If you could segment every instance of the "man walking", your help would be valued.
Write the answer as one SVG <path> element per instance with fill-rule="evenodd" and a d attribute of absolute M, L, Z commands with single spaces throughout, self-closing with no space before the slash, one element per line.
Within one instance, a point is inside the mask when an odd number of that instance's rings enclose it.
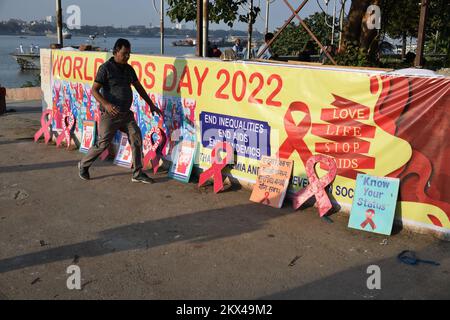
<path fill-rule="evenodd" d="M 132 149 L 132 157 L 133 169 L 132 182 L 152 183 L 155 182 L 142 171 L 142 141 L 141 132 L 134 118 L 133 112 L 130 109 L 133 98 L 131 86 L 132 85 L 149 106 L 152 113 L 158 113 L 162 118 L 162 113 L 153 103 L 140 83 L 134 70 L 128 63 L 131 51 L 131 46 L 128 40 L 119 38 L 116 42 L 113 49 L 113 57 L 99 67 L 94 83 L 92 87 L 92 92 L 96 100 L 100 103 L 101 119 L 99 127 L 97 142 L 90 149 L 87 154 L 78 164 L 80 178 L 84 180 L 90 180 L 89 168 L 92 164 L 109 146 L 117 130 L 124 132 L 128 135 L 128 140 Z M 99 92 L 102 88 L 102 94 Z"/>

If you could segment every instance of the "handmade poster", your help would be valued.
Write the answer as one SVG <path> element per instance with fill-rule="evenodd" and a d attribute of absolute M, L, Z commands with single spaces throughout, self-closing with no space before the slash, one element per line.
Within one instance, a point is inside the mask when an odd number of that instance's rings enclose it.
<path fill-rule="evenodd" d="M 189 140 L 183 140 L 175 147 L 175 153 L 171 167 L 169 173 L 169 177 L 173 178 L 182 182 L 188 183 L 190 178 L 195 158 L 196 148 L 196 142 Z"/>
<path fill-rule="evenodd" d="M 392 230 L 399 188 L 399 179 L 383 177 L 379 177 L 363 174 L 358 174 L 356 181 L 356 187 L 353 205 L 351 210 L 349 222 L 348 226 L 352 228 L 381 234 L 390 235 Z"/>
<path fill-rule="evenodd" d="M 84 120 L 83 123 L 82 136 L 80 148 L 80 152 L 87 153 L 89 149 L 93 146 L 95 141 L 96 125 L 95 121 Z"/>
<path fill-rule="evenodd" d="M 114 160 L 114 163 L 120 166 L 131 168 L 132 164 L 132 152 L 131 147 L 128 141 L 128 138 L 127 134 L 121 133 L 121 135 L 119 147 L 118 151 Z"/>
<path fill-rule="evenodd" d="M 250 199 L 251 201 L 260 203 L 277 208 L 281 208 L 285 197 L 291 175 L 293 165 L 293 161 L 291 160 L 276 158 L 272 158 L 265 156 L 263 156 L 260 163 L 257 180 L 252 192 Z"/>

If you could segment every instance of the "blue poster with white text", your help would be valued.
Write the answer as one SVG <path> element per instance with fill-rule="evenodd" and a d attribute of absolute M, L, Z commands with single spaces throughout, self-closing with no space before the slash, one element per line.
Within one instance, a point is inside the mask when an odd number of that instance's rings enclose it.
<path fill-rule="evenodd" d="M 377 177 L 364 174 L 358 174 L 356 181 L 356 188 L 348 226 L 352 228 L 381 234 L 390 235 L 391 233 L 394 219 L 398 193 L 399 187 L 399 179 L 382 177 Z"/>

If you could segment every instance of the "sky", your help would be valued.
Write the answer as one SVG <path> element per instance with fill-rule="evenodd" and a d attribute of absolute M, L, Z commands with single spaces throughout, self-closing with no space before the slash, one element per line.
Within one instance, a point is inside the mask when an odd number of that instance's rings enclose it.
<path fill-rule="evenodd" d="M 159 15 L 154 8 L 153 1 L 159 11 L 160 0 L 130 0 L 126 1 L 120 0 L 62 0 L 63 15 L 69 5 L 78 5 L 81 10 L 81 25 L 112 25 L 115 27 L 126 27 L 130 25 L 144 25 L 149 26 L 150 22 L 153 26 L 159 26 Z M 40 20 L 49 15 L 55 15 L 55 0 L 0 0 L 0 21 L 8 20 L 11 18 L 17 18 L 27 21 L 36 20 Z M 269 32 L 283 25 L 285 20 L 290 16 L 291 11 L 286 5 L 283 0 L 270 0 Z M 326 9 L 324 4 L 325 0 L 310 0 L 299 14 L 302 18 L 320 10 L 317 2 L 320 2 L 323 8 Z M 254 4 L 261 6 L 261 13 L 257 20 L 255 27 L 259 31 L 263 32 L 265 24 L 266 0 L 254 0 Z M 230 29 L 224 24 L 213 24 L 209 27 L 214 30 L 221 29 Z M 236 30 L 246 30 L 248 25 L 241 23 L 236 23 L 233 28 Z M 329 13 L 332 13 L 334 1 L 337 1 L 338 11 L 340 1 L 331 0 L 329 6 Z M 292 6 L 295 8 L 300 5 L 301 1 L 295 0 L 289 0 Z M 165 23 L 166 27 L 171 27 L 175 25 L 171 23 L 169 18 L 165 18 Z M 186 25 L 188 29 L 193 29 L 193 23 L 191 22 Z M 164 8 L 167 9 L 167 3 Z"/>

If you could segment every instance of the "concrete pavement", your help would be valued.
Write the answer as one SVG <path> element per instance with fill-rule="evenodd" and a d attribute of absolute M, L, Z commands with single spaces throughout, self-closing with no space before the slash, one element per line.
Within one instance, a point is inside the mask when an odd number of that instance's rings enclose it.
<path fill-rule="evenodd" d="M 289 202 L 279 210 L 249 202 L 250 192 L 235 187 L 216 195 L 210 187 L 199 189 L 194 183 L 184 184 L 168 179 L 164 172 L 158 174 L 154 185 L 131 184 L 131 172 L 110 162 L 96 162 L 91 170 L 92 181 L 79 180 L 76 163 L 83 156 L 79 152 L 33 142 L 32 137 L 39 127 L 40 105 L 37 101 L 7 105 L 17 111 L 0 117 L 0 299 L 282 299 L 411 299 L 450 298 L 450 244 L 431 237 L 397 230 L 390 238 L 347 228 L 348 217 L 338 214 L 331 217 L 334 223 L 327 223 L 319 218 L 315 208 L 294 212 Z M 400 263 L 395 256 L 403 250 L 415 250 L 420 258 L 438 261 L 440 266 L 423 265 L 411 266 Z M 381 269 L 381 290 L 369 290 L 366 285 L 369 265 L 378 265 Z M 66 267 L 78 265 L 81 271 L 81 290 L 68 290 Z"/>

